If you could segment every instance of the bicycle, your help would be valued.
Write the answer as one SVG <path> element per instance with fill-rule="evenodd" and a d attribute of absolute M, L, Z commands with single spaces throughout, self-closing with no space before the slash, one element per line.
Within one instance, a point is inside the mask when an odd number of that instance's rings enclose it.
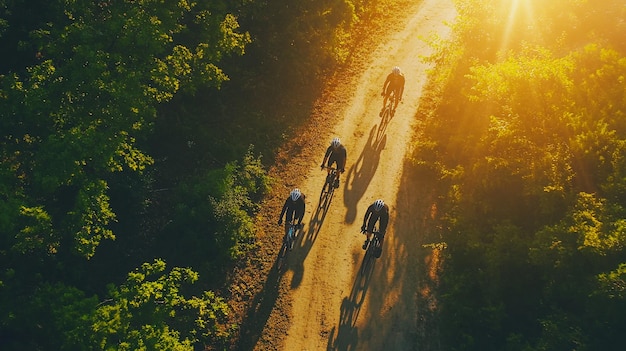
<path fill-rule="evenodd" d="M 292 250 L 297 236 L 297 231 L 300 227 L 300 225 L 297 225 L 290 221 L 286 224 L 287 228 L 284 236 L 280 250 L 278 254 L 277 267 L 280 270 L 288 254 L 288 252 Z"/>
<path fill-rule="evenodd" d="M 395 111 L 394 107 L 397 99 L 395 92 L 391 91 L 388 98 L 388 101 L 383 110 L 381 116 L 381 120 L 379 124 L 378 131 L 379 137 L 385 129 L 388 123 L 391 118 L 394 115 Z"/>
<path fill-rule="evenodd" d="M 320 204 L 324 202 L 324 197 L 332 198 L 335 188 L 335 182 L 337 181 L 338 169 L 331 167 L 323 167 L 322 169 L 326 168 L 330 170 L 328 173 L 320 195 Z"/>
<path fill-rule="evenodd" d="M 377 259 L 376 250 L 382 250 L 381 245 L 379 234 L 380 234 L 376 227 L 374 228 L 372 233 L 373 235 L 372 239 L 369 240 L 364 257 L 362 262 L 361 269 L 361 275 L 365 275 L 370 269 L 370 267 L 373 267 L 376 257 Z"/>

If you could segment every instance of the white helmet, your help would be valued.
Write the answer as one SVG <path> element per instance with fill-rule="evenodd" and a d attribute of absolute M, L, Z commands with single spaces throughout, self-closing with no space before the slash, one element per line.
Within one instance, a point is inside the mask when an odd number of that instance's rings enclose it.
<path fill-rule="evenodd" d="M 397 66 L 396 66 L 392 69 L 392 73 L 396 75 L 399 75 L 400 73 L 401 72 L 399 67 Z"/>
<path fill-rule="evenodd" d="M 331 145 L 334 147 L 338 147 L 341 143 L 340 144 L 340 139 L 338 137 L 334 137 L 331 143 Z"/>
<path fill-rule="evenodd" d="M 297 188 L 296 188 L 291 191 L 290 196 L 293 202 L 299 199 L 301 195 L 301 191 Z"/>
<path fill-rule="evenodd" d="M 376 211 L 380 211 L 384 206 L 384 201 L 380 199 L 379 199 L 374 202 L 374 208 Z"/>

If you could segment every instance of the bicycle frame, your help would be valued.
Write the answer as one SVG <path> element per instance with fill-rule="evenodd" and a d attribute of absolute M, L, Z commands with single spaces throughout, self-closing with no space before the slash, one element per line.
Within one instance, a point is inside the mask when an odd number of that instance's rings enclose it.
<path fill-rule="evenodd" d="M 373 236 L 370 240 L 367 247 L 362 263 L 361 268 L 361 275 L 365 275 L 366 273 L 375 262 L 375 254 L 374 250 L 380 246 L 380 233 L 375 227 L 372 232 Z"/>
<path fill-rule="evenodd" d="M 338 170 L 332 167 L 324 166 L 324 170 L 325 169 L 329 170 L 324 183 L 322 190 L 320 194 L 320 204 L 322 204 L 326 198 L 332 198 L 335 189 L 334 186 L 334 182 L 338 175 Z"/>
<path fill-rule="evenodd" d="M 389 114 L 393 110 L 397 98 L 396 94 L 394 90 L 392 90 L 388 96 L 387 106 L 386 104 L 385 109 Z"/>
<path fill-rule="evenodd" d="M 288 228 L 286 232 L 286 235 L 285 240 L 287 240 L 289 244 L 295 240 L 295 237 L 296 225 L 290 222 L 289 224 L 288 222 Z"/>
<path fill-rule="evenodd" d="M 338 170 L 334 168 L 330 167 L 325 167 L 328 169 L 330 169 L 330 171 L 327 176 L 326 183 L 332 185 L 333 185 L 334 180 L 337 178 Z"/>
<path fill-rule="evenodd" d="M 288 222 L 286 225 L 286 230 L 283 239 L 281 247 L 278 254 L 277 267 L 280 270 L 285 260 L 288 253 L 292 248 L 295 242 L 296 238 L 297 225 L 292 222 Z"/>

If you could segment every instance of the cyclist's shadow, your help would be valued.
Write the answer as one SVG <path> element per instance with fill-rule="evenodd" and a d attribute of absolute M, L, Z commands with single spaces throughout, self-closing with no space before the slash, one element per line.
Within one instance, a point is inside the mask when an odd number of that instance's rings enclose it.
<path fill-rule="evenodd" d="M 385 108 L 385 109 L 382 116 L 379 121 L 376 133 L 376 141 L 380 140 L 386 136 L 386 130 L 388 125 L 390 121 L 393 117 L 392 110 L 388 108 Z"/>
<path fill-rule="evenodd" d="M 356 161 L 349 169 L 345 180 L 344 193 L 344 204 L 347 208 L 345 219 L 347 223 L 353 223 L 356 217 L 357 211 L 357 204 L 365 192 L 375 173 L 379 163 L 381 153 L 386 144 L 386 134 L 379 138 L 377 135 L 377 126 L 374 126 L 371 130 L 366 144 L 364 148 Z"/>
<path fill-rule="evenodd" d="M 311 215 L 308 227 L 306 227 L 306 231 L 301 230 L 294 246 L 294 252 L 297 247 L 297 259 L 292 268 L 294 274 L 293 275 L 291 283 L 291 288 L 296 288 L 301 283 L 304 272 L 303 262 L 308 255 L 312 247 L 318 236 L 326 216 L 331 203 L 334 196 L 334 192 L 328 195 L 320 197 L 318 204 L 315 210 Z"/>
<path fill-rule="evenodd" d="M 330 331 L 327 347 L 327 351 L 338 351 L 355 350 L 358 343 L 358 330 L 356 323 L 364 301 L 366 292 L 369 286 L 371 280 L 372 270 L 370 270 L 365 274 L 361 274 L 359 269 L 349 297 L 344 297 L 341 304 L 339 325 Z"/>

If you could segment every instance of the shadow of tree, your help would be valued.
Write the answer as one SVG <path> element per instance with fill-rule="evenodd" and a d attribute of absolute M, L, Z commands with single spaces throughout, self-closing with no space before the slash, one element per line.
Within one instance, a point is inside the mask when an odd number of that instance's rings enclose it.
<path fill-rule="evenodd" d="M 239 329 L 241 332 L 237 345 L 237 349 L 246 350 L 252 350 L 257 343 L 272 311 L 279 295 L 280 278 L 281 274 L 275 269 L 276 263 L 275 262 L 263 286 L 261 293 L 256 294 L 254 299 L 250 306 L 247 314 Z"/>

